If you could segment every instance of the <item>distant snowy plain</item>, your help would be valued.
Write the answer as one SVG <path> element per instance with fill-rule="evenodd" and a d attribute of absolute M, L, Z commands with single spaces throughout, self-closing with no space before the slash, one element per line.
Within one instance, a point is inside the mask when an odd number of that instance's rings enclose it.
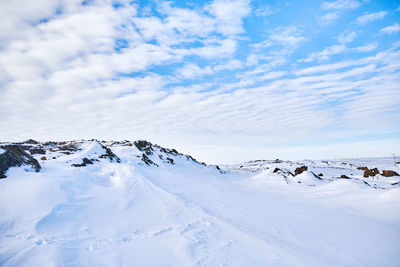
<path fill-rule="evenodd" d="M 23 167 L 9 169 L 7 179 L 0 179 L 0 266 L 400 266 L 400 176 L 363 178 L 363 172 L 355 167 L 367 166 L 398 171 L 391 159 L 355 159 L 328 161 L 306 161 L 302 162 L 260 161 L 228 166 L 204 166 L 183 155 L 168 155 L 158 148 L 154 148 L 148 156 L 154 164 L 147 165 L 143 161 L 143 152 L 133 145 L 105 143 L 121 159 L 121 163 L 101 159 L 81 168 L 70 166 L 86 158 L 95 158 L 104 151 L 97 141 L 80 142 L 79 150 L 68 155 L 55 151 L 46 151 L 46 160 L 40 160 L 41 155 L 35 155 L 43 168 L 39 173 L 25 171 Z M 307 171 L 295 176 L 285 176 L 284 171 L 291 172 L 301 165 L 309 166 Z M 352 179 L 340 179 L 341 175 L 347 175 Z M 323 175 L 319 180 L 313 173 Z M 174 162 L 166 163 L 167 156 Z M 277 167 L 284 172 L 273 172 Z"/>

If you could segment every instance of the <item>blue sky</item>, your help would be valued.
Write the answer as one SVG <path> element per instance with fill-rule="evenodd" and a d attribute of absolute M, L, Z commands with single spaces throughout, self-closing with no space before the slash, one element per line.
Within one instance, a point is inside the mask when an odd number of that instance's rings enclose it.
<path fill-rule="evenodd" d="M 0 5 L 0 104 L 0 137 L 4 141 L 32 138 L 40 140 L 58 140 L 88 138 L 109 139 L 144 139 L 191 154 L 204 161 L 213 163 L 234 162 L 259 158 L 281 158 L 288 159 L 387 156 L 400 152 L 400 1 L 347 0 L 325 1 L 268 1 L 226 0 L 202 1 L 70 1 L 30 0 L 26 1 L 3 1 Z"/>

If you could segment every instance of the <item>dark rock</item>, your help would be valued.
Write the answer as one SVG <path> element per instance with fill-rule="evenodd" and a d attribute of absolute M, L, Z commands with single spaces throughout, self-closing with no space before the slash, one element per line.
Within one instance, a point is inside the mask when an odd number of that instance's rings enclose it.
<path fill-rule="evenodd" d="M 273 173 L 277 173 L 278 172 L 282 170 L 278 168 L 275 168 L 273 172 Z"/>
<path fill-rule="evenodd" d="M 362 171 L 368 170 L 368 167 L 357 167 L 358 170 L 364 170 Z"/>
<path fill-rule="evenodd" d="M 379 170 L 376 168 L 372 169 L 368 169 L 368 168 L 364 171 L 364 175 L 362 175 L 366 178 L 367 178 L 371 176 L 372 176 L 372 177 L 377 175 L 378 173 L 379 175 Z"/>
<path fill-rule="evenodd" d="M 383 170 L 382 172 L 382 176 L 389 177 L 396 176 L 400 176 L 397 172 L 389 170 Z"/>
<path fill-rule="evenodd" d="M 168 163 L 173 164 L 174 164 L 174 160 L 171 158 L 167 157 L 166 159 Z M 217 165 L 217 167 L 218 167 L 218 166 Z"/>
<path fill-rule="evenodd" d="M 25 141 L 22 143 L 29 144 L 39 144 L 39 142 L 35 140 L 31 139 L 29 139 Z"/>
<path fill-rule="evenodd" d="M 154 165 L 158 167 L 160 167 L 155 163 L 144 153 L 142 155 L 142 161 L 146 164 L 150 166 L 150 165 Z"/>
<path fill-rule="evenodd" d="M 107 147 L 100 143 L 99 143 L 101 146 L 106 152 L 105 154 L 99 156 L 99 158 L 108 158 L 111 162 L 115 162 L 120 163 L 120 161 L 119 157 L 114 154 L 111 150 L 111 149 Z"/>
<path fill-rule="evenodd" d="M 67 145 L 59 146 L 57 150 L 61 151 L 65 151 L 74 152 L 79 150 L 77 146 L 73 144 L 69 144 Z"/>
<path fill-rule="evenodd" d="M 318 175 L 317 175 L 313 172 L 311 170 L 311 172 L 315 178 L 319 179 L 317 180 L 322 180 L 322 178 Z"/>
<path fill-rule="evenodd" d="M 302 166 L 295 169 L 295 175 L 298 175 L 304 172 L 305 171 L 307 171 L 308 167 L 306 166 Z"/>
<path fill-rule="evenodd" d="M 59 144 L 59 143 L 53 141 L 49 141 L 42 144 L 45 146 L 55 146 Z M 66 142 L 62 142 L 65 143 L 66 145 Z"/>
<path fill-rule="evenodd" d="M 319 177 L 322 177 L 323 175 L 323 173 L 318 174 Z"/>
<path fill-rule="evenodd" d="M 80 164 L 72 164 L 73 167 L 82 167 L 93 164 L 93 160 L 91 160 L 85 157 L 85 158 L 82 159 L 82 163 Z"/>
<path fill-rule="evenodd" d="M 0 178 L 6 178 L 6 173 L 9 168 L 13 167 L 17 167 L 25 165 L 29 165 L 33 167 L 37 173 L 38 172 L 40 171 L 41 167 L 37 160 L 23 150 L 20 146 L 16 145 L 8 145 L 6 146 L 1 146 L 0 148 L 4 149 L 5 151 L 4 153 L 0 154 Z"/>
<path fill-rule="evenodd" d="M 44 149 L 40 148 L 32 148 L 30 149 L 29 150 L 29 151 L 31 155 L 38 154 L 42 154 L 42 155 L 46 154 L 46 151 Z"/>
<path fill-rule="evenodd" d="M 279 159 L 277 159 L 273 162 L 276 163 L 282 163 L 283 161 Z"/>
<path fill-rule="evenodd" d="M 341 175 L 340 178 L 345 179 L 349 179 L 351 178 L 345 175 Z"/>
<path fill-rule="evenodd" d="M 44 155 L 43 157 L 42 155 L 41 160 L 47 160 L 47 159 Z"/>
<path fill-rule="evenodd" d="M 150 142 L 143 140 L 138 140 L 140 141 L 135 141 L 134 144 L 139 150 L 146 153 L 146 155 L 151 155 L 153 152 L 153 146 Z"/>

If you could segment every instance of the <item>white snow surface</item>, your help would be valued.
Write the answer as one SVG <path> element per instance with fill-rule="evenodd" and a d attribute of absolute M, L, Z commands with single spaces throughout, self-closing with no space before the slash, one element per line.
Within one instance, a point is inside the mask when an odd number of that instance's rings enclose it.
<path fill-rule="evenodd" d="M 158 166 L 142 164 L 141 153 L 135 146 L 110 145 L 111 150 L 121 159 L 121 163 L 101 159 L 85 167 L 72 167 L 71 163 L 81 162 L 81 158 L 104 153 L 103 149 L 95 142 L 84 141 L 81 145 L 81 150 L 69 155 L 53 152 L 46 153 L 48 160 L 40 160 L 40 155 L 36 156 L 43 169 L 38 173 L 26 172 L 21 168 L 11 168 L 8 172 L 8 178 L 0 180 L 0 266 L 400 266 L 400 176 L 365 178 L 357 167 L 365 166 L 399 171 L 389 159 L 354 159 L 327 161 L 284 162 L 264 161 L 250 162 L 240 165 L 222 166 L 222 173 L 213 166 L 203 166 L 181 155 L 173 156 L 174 164 L 166 164 L 161 158 L 158 150 L 150 157 Z M 309 170 L 295 177 L 272 172 L 276 167 L 291 173 L 300 165 L 307 165 Z M 316 178 L 312 173 L 323 173 L 323 179 Z M 353 179 L 338 179 L 343 173 Z"/>

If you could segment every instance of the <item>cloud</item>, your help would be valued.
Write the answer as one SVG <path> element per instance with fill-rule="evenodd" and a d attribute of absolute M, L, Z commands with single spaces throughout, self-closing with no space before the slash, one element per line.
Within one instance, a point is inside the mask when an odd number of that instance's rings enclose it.
<path fill-rule="evenodd" d="M 242 18 L 247 16 L 252 11 L 249 5 L 249 1 L 245 0 L 216 0 L 211 3 L 207 9 L 215 18 L 217 21 L 217 29 L 221 34 L 226 35 L 233 35 L 238 34 L 243 32 L 244 30 L 242 26 Z"/>
<path fill-rule="evenodd" d="M 310 54 L 307 58 L 300 60 L 303 62 L 310 62 L 315 60 L 322 61 L 328 60 L 330 57 L 330 56 L 342 53 L 346 51 L 347 49 L 347 47 L 346 46 L 342 44 L 337 44 L 339 45 L 335 45 L 327 47 L 323 50 L 319 52 L 314 52 Z"/>
<path fill-rule="evenodd" d="M 378 43 L 374 42 L 375 43 L 366 44 L 368 45 L 360 46 L 352 49 L 355 51 L 358 52 L 369 52 L 374 50 L 378 47 Z"/>
<path fill-rule="evenodd" d="M 275 13 L 277 11 L 273 10 L 270 6 L 262 6 L 258 7 L 258 8 L 254 10 L 254 14 L 257 16 L 264 17 L 269 16 Z"/>
<path fill-rule="evenodd" d="M 381 12 L 378 12 L 366 14 L 357 18 L 356 21 L 357 24 L 360 25 L 365 25 L 370 22 L 375 20 L 382 19 L 384 18 L 387 13 L 388 12 L 383 11 L 379 11 Z"/>
<path fill-rule="evenodd" d="M 394 25 L 388 26 L 386 27 L 381 29 L 380 32 L 384 34 L 392 34 L 396 33 L 400 31 L 400 25 L 397 23 L 392 24 Z"/>
<path fill-rule="evenodd" d="M 294 26 L 290 26 L 288 27 L 282 27 L 275 29 L 273 33 L 269 35 L 269 39 L 273 42 L 281 45 L 285 47 L 290 47 L 294 48 L 298 46 L 301 43 L 307 41 L 307 38 L 301 36 L 302 31 L 298 28 Z"/>
<path fill-rule="evenodd" d="M 176 74 L 186 79 L 191 79 L 200 77 L 206 75 L 212 74 L 212 70 L 210 66 L 208 66 L 205 68 L 201 68 L 197 65 L 192 63 L 188 63 L 190 64 L 187 64 L 181 68 L 176 70 Z"/>
<path fill-rule="evenodd" d="M 355 32 L 348 32 L 347 31 L 343 32 L 338 38 L 338 41 L 343 44 L 350 43 L 354 41 L 357 35 L 357 33 Z"/>
<path fill-rule="evenodd" d="M 331 24 L 333 23 L 340 18 L 340 16 L 338 12 L 330 12 L 332 13 L 328 13 L 323 16 L 319 19 L 321 24 Z"/>
<path fill-rule="evenodd" d="M 335 1 L 331 1 L 323 2 L 321 6 L 322 9 L 327 10 L 339 10 L 354 9 L 360 6 L 361 5 L 360 2 L 353 0 L 339 0 Z"/>

